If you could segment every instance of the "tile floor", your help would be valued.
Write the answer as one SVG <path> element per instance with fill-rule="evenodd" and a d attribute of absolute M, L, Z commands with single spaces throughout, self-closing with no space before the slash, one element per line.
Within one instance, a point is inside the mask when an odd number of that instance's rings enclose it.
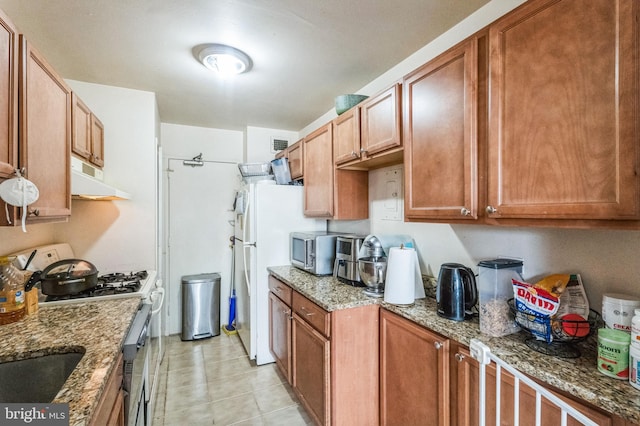
<path fill-rule="evenodd" d="M 222 334 L 216 337 L 195 341 L 181 341 L 178 334 L 165 339 L 166 345 L 165 357 L 161 366 L 158 396 L 152 426 L 211 425 L 284 425 L 291 426 L 313 424 L 275 364 L 256 366 L 250 362 L 238 336 Z"/>

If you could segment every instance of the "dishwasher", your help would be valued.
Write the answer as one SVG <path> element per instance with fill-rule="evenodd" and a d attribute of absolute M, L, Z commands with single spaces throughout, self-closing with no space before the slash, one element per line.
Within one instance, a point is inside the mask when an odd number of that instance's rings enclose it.
<path fill-rule="evenodd" d="M 148 389 L 149 347 L 149 326 L 151 318 L 152 304 L 143 303 L 137 312 L 124 342 L 123 349 L 124 373 L 123 387 L 125 392 L 124 403 L 125 424 L 131 426 L 138 426 L 149 425 L 152 420 L 147 418 L 146 402 L 151 389 Z"/>

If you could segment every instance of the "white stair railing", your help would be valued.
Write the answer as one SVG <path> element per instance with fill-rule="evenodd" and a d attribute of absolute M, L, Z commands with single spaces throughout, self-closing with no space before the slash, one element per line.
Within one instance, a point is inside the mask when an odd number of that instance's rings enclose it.
<path fill-rule="evenodd" d="M 536 426 L 545 426 L 541 424 L 542 404 L 542 397 L 561 409 L 561 426 L 566 426 L 569 417 L 587 426 L 598 426 L 598 424 L 581 413 L 561 399 L 523 374 L 490 352 L 489 348 L 479 340 L 471 338 L 470 347 L 471 356 L 479 362 L 479 426 L 486 426 L 486 366 L 493 361 L 496 365 L 496 426 L 501 425 L 501 400 L 500 396 L 501 373 L 503 368 L 514 376 L 514 405 L 513 409 L 514 415 L 513 422 L 514 426 L 519 426 L 519 394 L 520 382 L 524 383 L 536 392 Z"/>

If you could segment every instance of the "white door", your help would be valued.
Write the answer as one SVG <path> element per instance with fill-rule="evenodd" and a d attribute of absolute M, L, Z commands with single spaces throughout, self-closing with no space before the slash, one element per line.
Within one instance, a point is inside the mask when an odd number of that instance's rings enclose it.
<path fill-rule="evenodd" d="M 231 249 L 230 238 L 234 233 L 233 222 L 234 218 L 233 205 L 239 175 L 236 163 L 206 162 L 200 167 L 184 166 L 181 159 L 169 159 L 167 175 L 168 231 L 167 236 L 168 276 L 164 282 L 166 293 L 167 330 L 169 334 L 181 333 L 182 316 L 181 301 L 181 280 L 183 276 L 205 273 L 219 273 L 221 277 L 221 289 L 220 324 L 226 324 L 228 320 L 229 282 L 231 271 Z"/>

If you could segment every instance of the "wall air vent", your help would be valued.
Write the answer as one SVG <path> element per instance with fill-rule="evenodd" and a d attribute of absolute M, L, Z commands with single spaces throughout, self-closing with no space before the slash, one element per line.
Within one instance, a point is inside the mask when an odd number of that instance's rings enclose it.
<path fill-rule="evenodd" d="M 289 141 L 285 139 L 281 138 L 272 137 L 271 140 L 271 152 L 274 153 L 281 151 L 285 149 L 289 146 Z"/>

